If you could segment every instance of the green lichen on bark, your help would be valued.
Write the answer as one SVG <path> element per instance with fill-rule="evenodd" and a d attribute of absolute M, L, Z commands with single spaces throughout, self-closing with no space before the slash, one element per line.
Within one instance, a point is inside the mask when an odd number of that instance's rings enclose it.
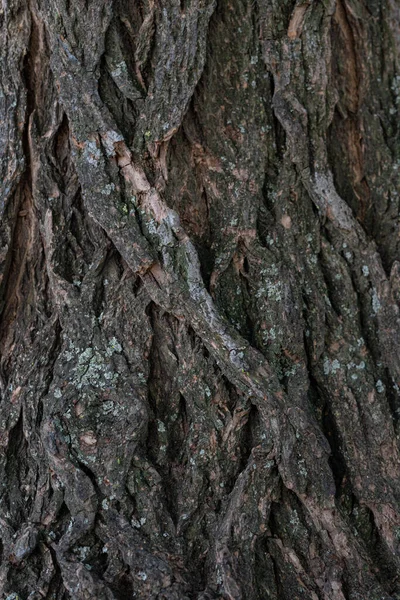
<path fill-rule="evenodd" d="M 1 154 L 0 217 L 0 444 L 0 530 L 2 543 L 0 589 L 5 598 L 68 600 L 141 598 L 196 599 L 352 600 L 400 598 L 399 580 L 399 311 L 398 200 L 399 10 L 391 0 L 300 2 L 172 0 L 131 3 L 124 1 L 13 0 L 0 8 L 0 150 Z"/>

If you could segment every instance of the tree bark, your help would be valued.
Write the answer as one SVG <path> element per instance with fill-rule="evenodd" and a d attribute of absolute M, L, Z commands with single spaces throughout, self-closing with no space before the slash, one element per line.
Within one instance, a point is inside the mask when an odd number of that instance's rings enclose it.
<path fill-rule="evenodd" d="M 399 464 L 400 372 L 400 256 L 399 200 L 400 8 L 396 0 L 42 0 L 4 0 L 0 9 L 0 194 L 0 471 L 1 593 L 7 600 L 124 600 L 128 598 L 178 600 L 386 600 L 400 598 L 400 476 Z"/>

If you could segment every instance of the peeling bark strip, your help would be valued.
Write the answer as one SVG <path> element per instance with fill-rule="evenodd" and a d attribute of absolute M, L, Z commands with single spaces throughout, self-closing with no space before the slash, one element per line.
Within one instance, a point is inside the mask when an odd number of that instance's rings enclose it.
<path fill-rule="evenodd" d="M 392 600 L 400 597 L 400 460 L 399 451 L 400 385 L 399 129 L 400 75 L 400 12 L 393 1 L 328 0 L 323 2 L 171 0 L 136 2 L 121 0 L 6 0 L 0 10 L 0 315 L 0 593 L 6 600 L 124 600 L 128 598 L 262 600 Z"/>
<path fill-rule="evenodd" d="M 296 6 L 292 14 L 289 25 L 287 34 L 290 39 L 293 39 L 297 37 L 300 37 L 305 19 L 305 15 L 307 10 L 311 3 L 306 3 L 304 4 Z"/>

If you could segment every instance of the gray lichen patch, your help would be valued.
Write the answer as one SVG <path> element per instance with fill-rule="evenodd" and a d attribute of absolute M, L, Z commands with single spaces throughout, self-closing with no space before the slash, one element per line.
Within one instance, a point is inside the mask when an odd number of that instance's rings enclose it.
<path fill-rule="evenodd" d="M 109 362 L 101 353 L 90 347 L 82 352 L 79 356 L 77 365 L 74 369 L 74 381 L 76 382 L 76 386 L 79 390 L 86 386 L 90 386 L 103 388 L 107 385 L 115 383 L 118 378 L 118 373 L 114 372 L 112 367 Z M 114 349 L 110 346 L 107 351 L 108 356 L 112 355 Z"/>

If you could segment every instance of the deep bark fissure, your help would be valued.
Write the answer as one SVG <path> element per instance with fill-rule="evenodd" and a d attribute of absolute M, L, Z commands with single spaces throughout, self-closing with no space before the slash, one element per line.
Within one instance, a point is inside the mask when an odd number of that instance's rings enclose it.
<path fill-rule="evenodd" d="M 0 102 L 0 138 L 7 126 L 7 143 L 0 147 L 2 176 L 0 283 L 4 304 L 1 319 L 1 469 L 0 510 L 1 543 L 0 590 L 9 598 L 67 600 L 144 598 L 193 599 L 355 600 L 397 597 L 400 519 L 398 481 L 399 324 L 398 221 L 394 112 L 398 98 L 398 48 L 391 28 L 399 15 L 388 1 L 378 1 L 379 9 L 349 0 L 315 3 L 190 0 L 132 5 L 123 0 L 73 3 L 55 0 L 10 6 L 2 18 L 2 88 L 11 97 L 6 112 Z"/>

